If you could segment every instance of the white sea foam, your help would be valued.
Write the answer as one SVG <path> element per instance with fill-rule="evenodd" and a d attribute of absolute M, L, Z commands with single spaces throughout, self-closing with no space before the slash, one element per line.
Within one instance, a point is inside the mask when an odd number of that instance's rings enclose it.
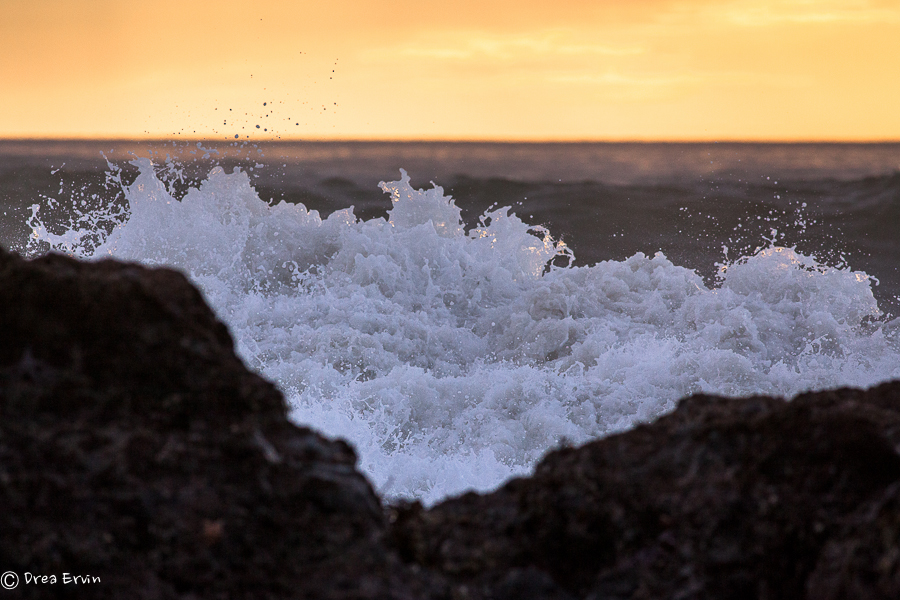
<path fill-rule="evenodd" d="M 679 397 L 701 391 L 732 395 L 759 393 L 786 395 L 841 385 L 866 386 L 900 375 L 900 344 L 897 323 L 883 324 L 866 273 L 826 266 L 789 248 L 773 246 L 722 268 L 720 285 L 710 290 L 695 272 L 675 265 L 660 253 L 586 267 L 546 268 L 553 257 L 571 252 L 542 228 L 529 226 L 505 208 L 484 215 L 481 226 L 464 232 L 459 210 L 438 186 L 426 191 L 412 189 L 404 171 L 400 181 L 381 185 L 394 202 L 388 219 L 357 220 L 351 207 L 324 218 L 300 205 L 269 205 L 257 196 L 246 173 L 215 169 L 180 201 L 171 196 L 147 159 L 138 159 L 139 177 L 125 192 L 131 209 L 112 231 L 101 244 L 87 243 L 102 215 L 82 221 L 90 225 L 54 235 L 44 227 L 37 212 L 31 220 L 36 238 L 75 255 L 114 257 L 181 268 L 196 282 L 235 336 L 239 353 L 250 366 L 276 382 L 288 397 L 294 420 L 350 440 L 360 453 L 362 470 L 389 496 L 417 497 L 428 503 L 467 489 L 488 490 L 513 475 L 527 472 L 537 459 L 563 439 L 575 443 L 621 430 L 670 410 Z"/>

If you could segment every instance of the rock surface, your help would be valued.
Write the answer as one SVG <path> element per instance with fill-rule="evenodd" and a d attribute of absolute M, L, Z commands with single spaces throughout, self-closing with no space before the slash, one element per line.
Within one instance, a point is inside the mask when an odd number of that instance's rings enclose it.
<path fill-rule="evenodd" d="M 790 401 L 766 397 L 730 399 L 701 395 L 682 400 L 675 412 L 623 434 L 549 453 L 529 478 L 513 480 L 491 495 L 466 494 L 426 510 L 416 503 L 385 507 L 356 467 L 351 447 L 289 423 L 283 398 L 271 384 L 246 370 L 234 353 L 232 339 L 192 285 L 178 272 L 111 261 L 83 263 L 57 255 L 28 261 L 0 250 L 0 570 L 18 573 L 21 583 L 7 597 L 183 598 L 664 599 L 718 598 L 787 599 L 898 598 L 900 587 L 900 382 L 886 383 L 867 391 L 847 389 L 805 394 Z M 61 582 L 63 573 L 101 577 L 98 583 L 76 586 Z M 24 583 L 24 573 L 57 576 L 57 584 Z"/>
<path fill-rule="evenodd" d="M 6 252 L 0 257 L 0 566 L 20 575 L 20 586 L 9 597 L 46 597 L 68 592 L 85 598 L 315 598 L 418 597 L 423 594 L 396 555 L 384 552 L 385 517 L 378 497 L 355 467 L 356 458 L 350 446 L 288 423 L 283 398 L 273 385 L 246 370 L 233 351 L 233 341 L 194 287 L 178 272 L 107 261 L 90 264 L 55 255 L 28 262 Z M 74 589 L 61 583 L 62 573 L 100 576 L 100 583 Z M 57 585 L 26 585 L 25 573 L 57 575 Z"/>
<path fill-rule="evenodd" d="M 521 569 L 537 570 L 573 597 L 602 599 L 649 598 L 900 598 L 900 509 L 900 458 L 895 450 L 900 442 L 900 383 L 889 383 L 865 392 L 849 389 L 801 395 L 791 402 L 765 397 L 738 399 L 696 396 L 683 400 L 673 413 L 626 433 L 547 455 L 530 478 L 513 481 L 490 496 L 465 495 L 424 511 L 416 505 L 399 508 L 392 536 L 405 558 L 477 587 L 493 586 L 499 576 Z"/>

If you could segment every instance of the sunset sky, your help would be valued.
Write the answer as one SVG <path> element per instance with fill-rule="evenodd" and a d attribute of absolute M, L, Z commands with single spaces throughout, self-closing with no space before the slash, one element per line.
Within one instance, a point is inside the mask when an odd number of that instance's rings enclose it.
<path fill-rule="evenodd" d="M 119 0 L 0 0 L 0 137 L 137 137 L 355 139 L 641 140 L 900 140 L 900 0 L 526 0 L 220 1 L 164 0 L 138 3 Z"/>

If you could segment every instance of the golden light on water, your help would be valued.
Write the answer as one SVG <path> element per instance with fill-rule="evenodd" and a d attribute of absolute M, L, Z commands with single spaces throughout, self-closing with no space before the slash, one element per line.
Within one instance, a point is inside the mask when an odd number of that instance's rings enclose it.
<path fill-rule="evenodd" d="M 900 139 L 900 4 L 894 0 L 675 0 L 551 2 L 349 2 L 236 1 L 128 3 L 109 0 L 6 0 L 0 7 L 0 137 L 206 137 L 216 139 L 331 138 L 448 139 L 664 139 L 861 140 Z"/>

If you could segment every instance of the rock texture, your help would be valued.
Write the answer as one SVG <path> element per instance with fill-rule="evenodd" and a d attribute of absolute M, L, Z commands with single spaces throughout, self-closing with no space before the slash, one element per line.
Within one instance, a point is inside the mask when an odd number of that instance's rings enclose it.
<path fill-rule="evenodd" d="M 675 412 L 626 433 L 548 454 L 529 478 L 513 480 L 491 495 L 466 494 L 427 510 L 417 503 L 385 507 L 356 467 L 352 448 L 287 422 L 283 398 L 271 384 L 246 370 L 235 355 L 229 334 L 186 279 L 174 271 L 108 261 L 86 264 L 58 255 L 28 261 L 0 250 L 0 570 L 17 572 L 21 583 L 7 597 L 151 598 L 618 599 L 837 599 L 900 598 L 900 381 L 866 391 L 847 389 L 801 395 L 791 401 L 766 397 L 731 399 L 700 395 L 682 400 Z M 24 573 L 60 576 L 64 573 L 99 576 L 99 584 L 25 584 Z"/>
<path fill-rule="evenodd" d="M 761 396 L 738 400 L 699 395 L 683 400 L 676 411 L 648 425 L 577 448 L 560 449 L 544 458 L 532 478 L 515 480 L 490 496 L 466 495 L 425 511 L 416 505 L 398 508 L 393 536 L 405 558 L 478 588 L 491 588 L 499 578 L 513 572 L 541 576 L 548 596 L 604 599 L 761 598 L 900 598 L 900 483 L 900 456 L 900 383 L 889 383 L 865 392 L 849 389 L 802 395 L 790 402 Z"/>
<path fill-rule="evenodd" d="M 355 470 L 355 454 L 345 442 L 331 441 L 287 422 L 283 398 L 273 385 L 246 370 L 233 352 L 233 341 L 194 287 L 177 272 L 109 261 L 87 264 L 57 255 L 28 261 L 0 252 L 0 569 L 17 572 L 21 584 L 9 597 L 49 597 L 68 592 L 84 598 L 334 598 L 421 597 L 408 568 L 384 548 L 385 519 L 381 504 L 367 481 Z M 74 586 L 25 584 L 25 572 L 61 576 L 64 572 L 100 576 L 100 584 Z"/>

